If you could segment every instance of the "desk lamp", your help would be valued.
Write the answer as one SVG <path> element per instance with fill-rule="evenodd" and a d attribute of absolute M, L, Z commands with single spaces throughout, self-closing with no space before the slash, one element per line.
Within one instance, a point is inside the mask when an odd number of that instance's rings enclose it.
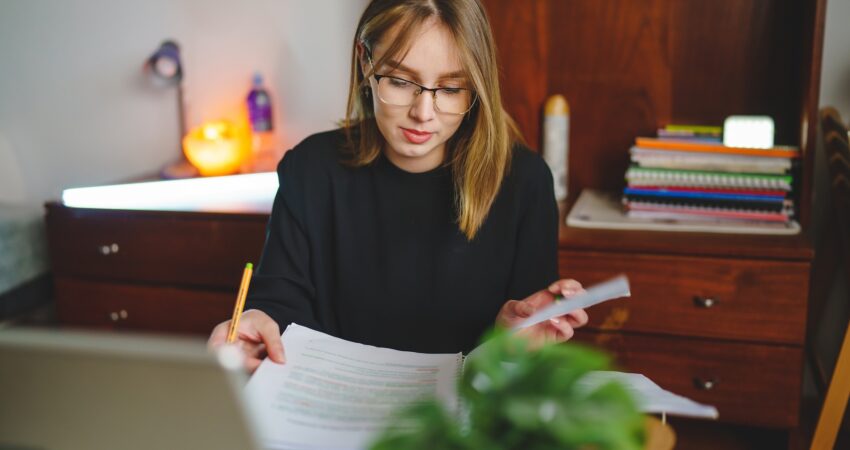
<path fill-rule="evenodd" d="M 154 53 L 149 56 L 144 65 L 144 70 L 152 74 L 155 81 L 168 86 L 176 86 L 179 128 L 179 135 L 181 142 L 177 149 L 182 148 L 182 139 L 186 134 L 185 114 L 183 85 L 182 81 L 184 72 L 180 58 L 180 50 L 178 44 L 172 40 L 166 40 L 161 43 Z M 183 156 L 182 150 L 180 160 L 163 168 L 161 174 L 162 178 L 184 178 L 197 176 L 198 172 Z"/>

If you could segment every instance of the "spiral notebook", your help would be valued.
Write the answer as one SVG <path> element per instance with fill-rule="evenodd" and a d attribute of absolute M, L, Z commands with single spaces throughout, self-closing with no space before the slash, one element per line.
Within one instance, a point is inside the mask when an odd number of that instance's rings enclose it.
<path fill-rule="evenodd" d="M 724 145 L 717 143 L 691 142 L 686 141 L 641 137 L 635 138 L 635 147 L 661 150 L 684 151 L 722 154 L 754 156 L 768 158 L 800 158 L 800 152 L 798 147 L 784 146 L 778 146 L 766 149 L 756 148 L 734 147 Z"/>
<path fill-rule="evenodd" d="M 683 208 L 693 208 L 711 210 L 747 211 L 758 212 L 791 214 L 793 209 L 793 201 L 784 198 L 776 200 L 771 198 L 759 199 L 750 199 L 719 197 L 714 195 L 698 196 L 683 196 L 663 194 L 637 193 L 628 191 L 624 193 L 624 201 L 627 206 L 635 204 L 652 204 L 660 207 Z"/>
<path fill-rule="evenodd" d="M 786 193 L 781 191 L 755 191 L 712 189 L 693 189 L 689 190 L 673 189 L 652 186 L 642 187 L 628 187 L 624 189 L 624 194 L 628 196 L 632 195 L 650 198 L 669 199 L 695 199 L 717 201 L 747 201 L 774 203 L 780 204 L 786 201 Z"/>
<path fill-rule="evenodd" d="M 758 156 L 736 155 L 709 153 L 687 152 L 667 150 L 646 149 L 633 146 L 630 150 L 631 160 L 639 166 L 646 168 L 652 168 L 713 171 L 743 173 L 784 174 L 792 168 L 792 158 L 767 158 Z"/>
<path fill-rule="evenodd" d="M 633 166 L 627 169 L 625 177 L 630 187 L 647 186 L 689 186 L 758 189 L 776 189 L 786 191 L 791 191 L 792 176 L 786 175 L 755 174 L 666 169 L 654 168 L 646 168 Z"/>
<path fill-rule="evenodd" d="M 711 223 L 715 224 L 724 223 L 751 223 L 761 226 L 768 223 L 786 224 L 791 218 L 790 212 L 784 211 L 772 211 L 753 209 L 674 204 L 633 201 L 627 201 L 626 206 L 626 216 L 631 219 L 645 219 L 675 223 Z"/>

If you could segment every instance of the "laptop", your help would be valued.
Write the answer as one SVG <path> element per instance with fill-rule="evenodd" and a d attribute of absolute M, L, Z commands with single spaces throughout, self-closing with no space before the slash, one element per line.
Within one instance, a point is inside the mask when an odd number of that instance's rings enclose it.
<path fill-rule="evenodd" d="M 100 450 L 205 449 L 260 449 L 254 423 L 241 395 L 247 378 L 241 367 L 241 358 L 236 348 L 224 348 L 216 354 L 209 352 L 201 339 L 26 329 L 0 329 L 0 450 Z"/>

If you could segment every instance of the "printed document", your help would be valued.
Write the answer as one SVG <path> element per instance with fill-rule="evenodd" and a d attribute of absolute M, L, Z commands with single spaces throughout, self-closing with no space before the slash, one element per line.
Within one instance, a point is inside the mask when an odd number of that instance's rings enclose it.
<path fill-rule="evenodd" d="M 292 323 L 282 336 L 287 357 L 285 365 L 276 364 L 267 359 L 262 363 L 245 388 L 249 404 L 256 417 L 265 447 L 283 449 L 365 449 L 371 440 L 386 426 L 389 416 L 397 409 L 428 396 L 435 396 L 451 409 L 457 408 L 456 386 L 462 363 L 462 354 L 426 354 L 393 350 L 349 342 Z"/>

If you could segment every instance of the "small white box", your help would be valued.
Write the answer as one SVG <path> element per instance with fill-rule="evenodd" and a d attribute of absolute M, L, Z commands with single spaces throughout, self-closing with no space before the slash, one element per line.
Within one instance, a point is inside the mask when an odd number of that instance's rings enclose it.
<path fill-rule="evenodd" d="M 772 148 L 774 145 L 774 121 L 771 117 L 765 116 L 751 116 L 738 115 L 734 116 L 730 116 L 725 119 L 723 130 L 723 145 L 734 147 L 757 148 Z"/>

